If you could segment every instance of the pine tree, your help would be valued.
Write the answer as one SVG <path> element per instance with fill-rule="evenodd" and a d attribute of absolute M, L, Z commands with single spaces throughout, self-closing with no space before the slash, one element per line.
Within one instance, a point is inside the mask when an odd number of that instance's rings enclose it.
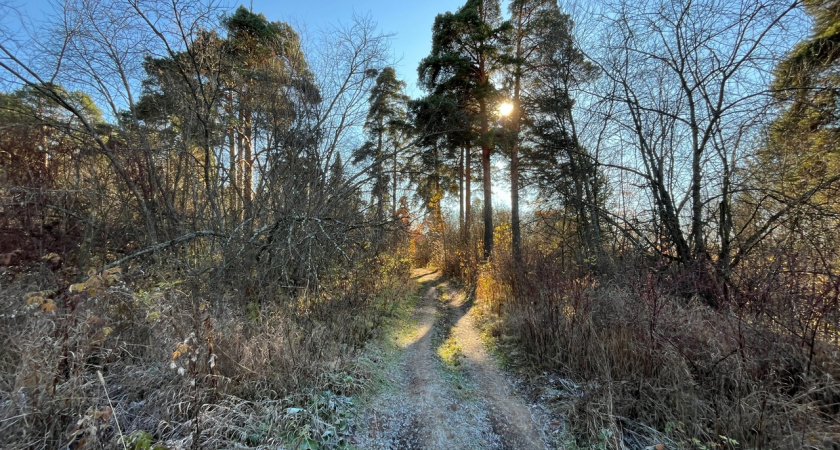
<path fill-rule="evenodd" d="M 829 0 L 809 0 L 804 2 L 806 11 L 814 19 L 812 36 L 797 45 L 789 56 L 777 66 L 774 85 L 775 95 L 785 109 L 777 120 L 771 125 L 768 147 L 761 155 L 764 161 L 771 162 L 779 182 L 777 189 L 790 195 L 804 192 L 840 172 L 840 115 L 837 110 L 840 103 L 840 74 L 840 3 Z"/>
<path fill-rule="evenodd" d="M 397 204 L 396 190 L 398 183 L 398 155 L 401 131 L 405 128 L 407 96 L 402 92 L 406 84 L 397 78 L 395 70 L 391 67 L 386 67 L 379 73 L 369 98 L 370 106 L 365 125 L 369 140 L 361 147 L 354 152 L 354 162 L 367 161 L 371 163 L 373 184 L 372 196 L 376 204 L 375 221 L 380 224 L 384 219 L 384 213 L 388 198 L 388 186 L 392 187 L 390 200 L 392 217 L 396 216 Z M 386 174 L 384 164 L 391 162 L 390 175 Z"/>
<path fill-rule="evenodd" d="M 595 159 L 580 142 L 572 110 L 574 102 L 571 91 L 597 76 L 597 71 L 577 46 L 571 33 L 573 25 L 568 15 L 562 13 L 553 1 L 542 0 L 516 0 L 511 5 L 512 21 L 516 31 L 511 53 L 514 97 L 514 134 L 518 134 L 521 126 L 525 126 L 530 135 L 531 147 L 522 149 L 527 170 L 538 186 L 544 197 L 559 200 L 577 216 L 577 225 L 586 260 L 596 262 L 601 254 L 601 235 L 599 211 L 602 196 L 600 179 Z M 518 197 L 515 187 L 518 183 L 516 152 L 520 139 L 515 139 L 511 159 L 512 199 Z M 512 213 L 513 250 L 515 259 L 519 239 L 518 208 L 514 205 Z"/>
<path fill-rule="evenodd" d="M 502 20 L 499 1 L 495 0 L 469 0 L 455 13 L 448 12 L 437 16 L 433 27 L 432 52 L 420 64 L 418 70 L 420 81 L 429 91 L 448 88 L 470 93 L 469 102 L 473 104 L 481 149 L 481 155 L 484 201 L 484 257 L 489 259 L 493 248 L 493 222 L 491 168 L 492 134 L 490 124 L 491 106 L 496 99 L 497 91 L 491 80 L 491 76 L 499 68 L 501 50 L 510 26 Z"/>
<path fill-rule="evenodd" d="M 514 0 L 508 5 L 511 15 L 512 39 L 507 52 L 507 67 L 509 82 L 512 86 L 511 137 L 510 164 L 512 256 L 515 262 L 522 263 L 522 246 L 519 201 L 520 173 L 519 164 L 520 134 L 523 123 L 527 120 L 527 112 L 524 108 L 523 98 L 526 94 L 522 90 L 529 88 L 522 83 L 528 84 L 528 73 L 536 69 L 542 36 L 552 31 L 552 27 L 558 26 L 559 8 L 554 0 Z"/>
<path fill-rule="evenodd" d="M 461 176 L 461 171 L 452 169 L 458 165 L 458 158 L 456 154 L 461 148 L 461 144 L 465 138 L 465 130 L 469 130 L 469 124 L 459 107 L 457 100 L 452 96 L 445 94 L 433 94 L 410 102 L 410 112 L 419 150 L 414 156 L 410 178 L 417 187 L 417 194 L 423 200 L 433 217 L 441 218 L 440 202 L 445 192 L 453 192 L 459 185 L 458 180 Z"/>

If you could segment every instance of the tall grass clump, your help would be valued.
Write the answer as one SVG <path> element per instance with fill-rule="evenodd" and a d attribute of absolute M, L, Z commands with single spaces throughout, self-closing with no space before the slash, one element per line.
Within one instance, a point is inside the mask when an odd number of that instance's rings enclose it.
<path fill-rule="evenodd" d="M 525 367 L 551 371 L 570 381 L 561 396 L 572 430 L 572 443 L 584 447 L 639 448 L 665 442 L 668 448 L 838 448 L 840 442 L 840 356 L 837 331 L 840 281 L 836 273 L 812 270 L 809 260 L 795 254 L 766 254 L 740 265 L 728 283 L 713 284 L 698 275 L 698 268 L 678 268 L 634 255 L 615 261 L 621 269 L 595 274 L 558 261 L 555 255 L 531 251 L 519 268 L 501 254 L 478 275 L 477 304 L 489 318 L 488 331 L 502 343 L 512 342 Z M 696 290 L 714 293 L 718 307 L 711 307 L 707 298 L 686 294 L 686 286 L 711 283 Z"/>
<path fill-rule="evenodd" d="M 363 390 L 366 374 L 353 364 L 353 358 L 408 294 L 409 270 L 407 251 L 403 248 L 390 254 L 383 252 L 367 259 L 352 270 L 325 274 L 318 289 L 288 289 L 265 282 L 255 286 L 247 275 L 240 284 L 230 283 L 230 275 L 218 272 L 218 266 L 197 266 L 186 260 L 161 259 L 123 269 L 95 270 L 79 277 L 71 270 L 52 270 L 47 263 L 18 268 L 3 275 L 0 306 L 0 428 L 3 448 L 215 448 L 317 445 L 344 446 L 353 420 L 348 414 L 351 397 Z"/>

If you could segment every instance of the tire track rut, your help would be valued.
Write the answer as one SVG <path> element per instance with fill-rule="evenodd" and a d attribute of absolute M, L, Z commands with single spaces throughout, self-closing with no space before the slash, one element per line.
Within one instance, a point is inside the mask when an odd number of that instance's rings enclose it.
<path fill-rule="evenodd" d="M 546 447 L 524 401 L 515 394 L 495 362 L 483 347 L 463 291 L 441 282 L 439 273 L 420 269 L 412 274 L 426 291 L 413 314 L 414 330 L 402 346 L 404 350 L 400 362 L 386 369 L 388 379 L 393 381 L 394 386 L 372 399 L 360 416 L 353 442 L 360 449 L 541 449 Z M 449 336 L 449 345 L 457 346 L 463 369 L 454 373 L 445 369 L 437 354 L 436 339 L 441 333 Z"/>

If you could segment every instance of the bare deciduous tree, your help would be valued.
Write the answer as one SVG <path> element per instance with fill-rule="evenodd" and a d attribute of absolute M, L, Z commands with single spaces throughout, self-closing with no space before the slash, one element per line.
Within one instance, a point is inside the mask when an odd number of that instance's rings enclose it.
<path fill-rule="evenodd" d="M 668 2 L 607 2 L 599 13 L 605 25 L 600 46 L 588 50 L 588 56 L 597 63 L 609 85 L 602 86 L 600 99 L 611 104 L 608 115 L 603 118 L 612 137 L 598 143 L 603 148 L 611 148 L 611 157 L 603 162 L 627 177 L 620 189 L 626 193 L 631 185 L 641 188 L 632 207 L 633 217 L 620 217 L 619 221 L 640 240 L 685 264 L 712 259 L 710 246 L 717 250 L 716 260 L 721 274 L 728 274 L 733 241 L 732 204 L 738 189 L 736 172 L 744 165 L 768 109 L 770 95 L 769 86 L 774 63 L 789 47 L 795 35 L 790 29 L 797 19 L 797 1 L 728 2 L 709 0 Z"/>

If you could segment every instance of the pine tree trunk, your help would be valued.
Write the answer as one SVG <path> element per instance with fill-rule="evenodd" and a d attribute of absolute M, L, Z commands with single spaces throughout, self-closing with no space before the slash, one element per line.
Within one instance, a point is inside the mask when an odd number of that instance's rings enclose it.
<path fill-rule="evenodd" d="M 458 170 L 459 178 L 459 233 L 462 237 L 463 241 L 464 229 L 464 215 L 465 211 L 464 202 L 464 174 L 465 176 L 464 167 L 464 150 L 465 149 L 461 148 L 461 152 L 459 160 L 459 172 Z"/>
<path fill-rule="evenodd" d="M 519 204 L 519 167 L 518 152 L 519 148 L 518 137 L 518 133 L 516 133 L 517 137 L 512 149 L 510 167 L 511 172 L 510 176 L 511 190 L 511 221 L 512 243 L 512 255 L 517 267 L 522 263 L 522 247 Z"/>
<path fill-rule="evenodd" d="M 397 196 L 397 186 L 398 182 L 397 177 L 397 172 L 398 168 L 397 163 L 397 151 L 395 147 L 393 154 L 392 167 L 392 200 L 391 198 L 392 206 L 392 218 L 397 218 L 397 205 L 398 201 Z"/>
<path fill-rule="evenodd" d="M 238 176 L 237 165 L 238 164 L 237 157 L 235 131 L 232 127 L 228 132 L 229 144 L 229 191 L 230 201 L 229 206 L 234 217 L 238 220 L 238 183 L 237 174 Z"/>
<path fill-rule="evenodd" d="M 242 186 L 245 217 L 251 217 L 253 176 L 252 127 L 252 118 L 250 112 L 246 112 L 244 116 L 243 129 L 244 133 L 243 140 L 244 147 L 242 149 L 244 163 L 242 170 L 242 177 L 243 181 Z"/>
<path fill-rule="evenodd" d="M 375 155 L 376 161 L 375 166 L 375 181 L 376 191 L 375 195 L 377 204 L 375 216 L 377 224 L 381 224 L 383 219 L 385 196 L 387 192 L 387 187 L 382 185 L 384 180 L 384 174 L 382 156 L 383 139 L 382 132 L 382 119 L 379 120 L 380 126 L 377 138 L 377 150 Z"/>
<path fill-rule="evenodd" d="M 513 143 L 511 151 L 510 170 L 511 196 L 511 211 L 512 255 L 518 270 L 522 262 L 522 247 L 519 208 L 519 138 L 521 126 L 521 104 L 520 97 L 522 69 L 521 65 L 517 69 L 515 75 L 514 86 L 512 120 L 513 124 Z M 516 57 L 519 61 L 522 55 L 521 42 L 521 35 L 516 44 Z M 521 21 L 522 15 L 519 13 L 520 22 L 519 27 L 522 27 Z"/>
<path fill-rule="evenodd" d="M 465 209 L 464 242 L 469 243 L 470 241 L 472 216 L 471 209 L 471 163 L 471 145 L 467 144 L 464 149 L 465 153 L 465 195 L 464 193 L 465 200 L 464 205 Z"/>
<path fill-rule="evenodd" d="M 483 211 L 484 225 L 484 248 L 483 255 L 484 259 L 490 259 L 494 245 L 494 239 L 493 234 L 494 230 L 493 223 L 492 198 L 491 161 L 491 139 L 489 132 L 488 114 L 486 100 L 482 99 L 479 101 L 480 107 L 482 146 L 482 169 L 483 183 L 484 205 Z"/>

